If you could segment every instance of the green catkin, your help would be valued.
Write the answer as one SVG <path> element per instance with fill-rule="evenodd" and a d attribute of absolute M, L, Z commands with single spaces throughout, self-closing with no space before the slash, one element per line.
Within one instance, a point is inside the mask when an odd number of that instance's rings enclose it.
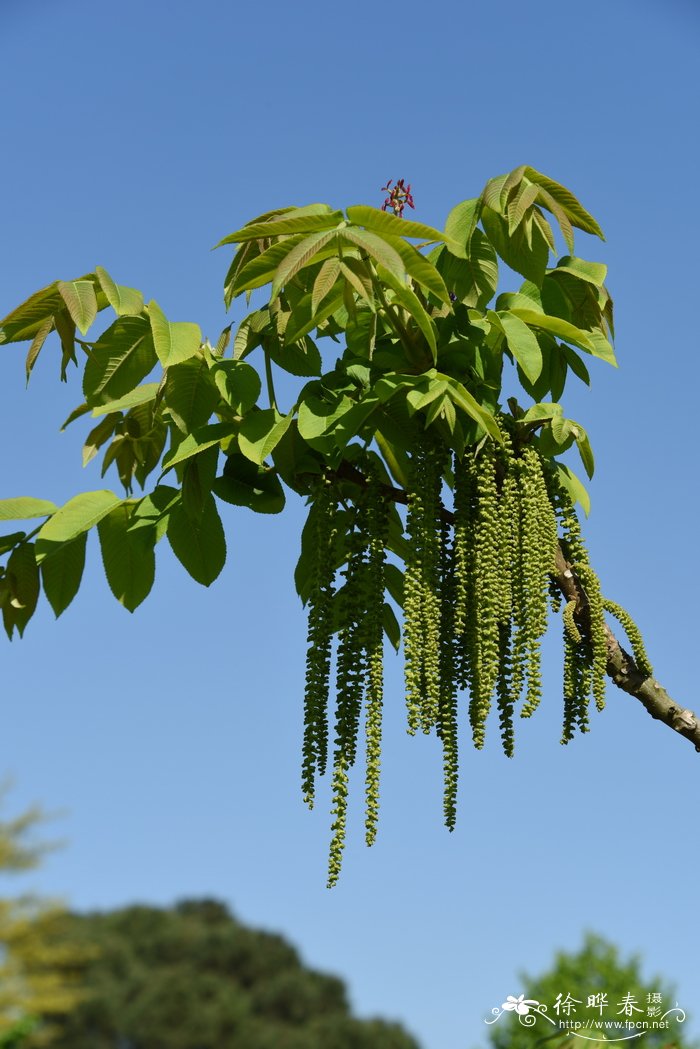
<path fill-rule="evenodd" d="M 482 748 L 485 741 L 485 726 L 499 669 L 499 645 L 498 612 L 502 598 L 499 585 L 500 539 L 499 501 L 495 469 L 495 454 L 491 446 L 486 446 L 480 456 L 477 473 L 478 515 L 476 534 L 475 579 L 475 598 L 473 610 L 476 658 L 472 676 L 472 691 L 469 714 L 475 748 Z"/>
<path fill-rule="evenodd" d="M 527 654 L 528 612 L 523 566 L 522 548 L 524 520 L 522 471 L 520 459 L 513 459 L 510 464 L 509 474 L 507 480 L 509 487 L 509 509 L 511 521 L 512 565 L 511 591 L 512 599 L 512 632 L 510 657 L 511 661 L 510 675 L 511 701 L 514 706 L 518 703 L 525 680 L 526 658 Z"/>
<path fill-rule="evenodd" d="M 553 576 L 550 576 L 548 582 L 548 588 L 550 600 L 550 607 L 553 613 L 556 614 L 560 612 L 563 600 L 561 592 Z"/>
<path fill-rule="evenodd" d="M 506 756 L 512 757 L 514 752 L 514 735 L 513 718 L 514 706 L 512 694 L 511 667 L 511 629 L 510 624 L 499 623 L 499 673 L 496 687 L 497 691 L 500 729 L 503 749 Z"/>
<path fill-rule="evenodd" d="M 602 710 L 605 705 L 605 679 L 607 663 L 607 648 L 605 628 L 603 600 L 598 576 L 588 563 L 576 565 L 576 571 L 585 589 L 589 610 L 592 678 L 591 687 L 597 710 Z"/>
<path fill-rule="evenodd" d="M 458 780 L 458 737 L 456 660 L 457 650 L 455 642 L 455 595 L 457 583 L 455 569 L 455 545 L 450 540 L 450 530 L 444 518 L 442 522 L 441 571 L 440 667 L 440 702 L 438 726 L 438 733 L 443 749 L 443 778 L 444 782 L 443 807 L 445 825 L 451 831 L 455 827 Z"/>
<path fill-rule="evenodd" d="M 388 531 L 388 510 L 375 470 L 369 469 L 370 485 L 367 497 L 366 525 L 369 542 L 367 566 L 367 591 L 368 601 L 365 621 L 367 656 L 366 707 L 365 723 L 366 763 L 365 797 L 366 801 L 365 824 L 367 846 L 372 845 L 376 838 L 379 807 L 379 787 L 381 755 L 383 691 L 383 611 L 385 582 L 384 578 L 385 554 Z"/>
<path fill-rule="evenodd" d="M 334 547 L 336 532 L 337 495 L 334 486 L 323 481 L 316 494 L 313 510 L 316 518 L 314 535 L 316 554 L 313 582 L 309 600 L 303 747 L 302 780 L 303 797 L 309 807 L 313 807 L 316 771 L 322 775 L 326 768 L 328 744 L 328 707 L 333 626 L 333 586 L 335 574 Z"/>
<path fill-rule="evenodd" d="M 590 628 L 590 638 L 584 640 L 578 650 L 580 663 L 577 679 L 579 691 L 579 724 L 584 732 L 588 726 L 587 696 L 592 692 L 598 711 L 605 706 L 605 675 L 607 663 L 607 651 L 603 605 L 599 579 L 590 565 L 587 551 L 581 535 L 579 520 L 569 496 L 554 473 L 550 472 L 548 477 L 550 497 L 561 526 L 566 554 L 586 593 Z"/>
<path fill-rule="evenodd" d="M 579 730 L 583 733 L 589 731 L 589 707 L 588 698 L 592 691 L 594 670 L 593 665 L 593 651 L 589 640 L 584 637 L 580 645 L 576 646 L 577 674 L 579 703 L 577 721 Z"/>
<path fill-rule="evenodd" d="M 556 523 L 544 483 L 539 457 L 533 448 L 529 447 L 524 450 L 521 462 L 522 515 L 521 520 L 522 595 L 524 603 L 524 646 L 526 654 L 527 682 L 527 693 L 521 716 L 530 717 L 539 704 L 542 694 L 540 639 L 546 630 L 548 610 L 548 576 L 554 566 L 554 552 L 556 541 Z"/>
<path fill-rule="evenodd" d="M 563 668 L 563 692 L 564 714 L 561 742 L 565 746 L 573 737 L 578 714 L 577 676 L 575 666 L 575 653 L 576 643 L 565 623 L 563 630 L 564 661 Z"/>
<path fill-rule="evenodd" d="M 574 614 L 576 609 L 576 601 L 572 599 L 566 605 L 562 614 L 565 628 L 573 643 L 578 644 L 582 641 L 582 637 L 574 618 Z"/>
<path fill-rule="evenodd" d="M 653 668 L 649 660 L 641 633 L 637 625 L 630 615 L 622 606 L 606 598 L 603 602 L 604 609 L 614 616 L 622 626 L 625 631 L 631 645 L 635 662 L 641 673 L 648 677 L 653 677 Z"/>
<path fill-rule="evenodd" d="M 405 681 L 408 727 L 409 734 L 415 734 L 419 727 L 422 701 L 422 612 L 423 586 L 421 558 L 422 553 L 421 532 L 424 521 L 424 508 L 419 461 L 420 452 L 417 450 L 413 457 L 409 491 L 406 529 L 409 541 L 409 548 L 405 563 L 404 584 L 404 647 Z"/>
<path fill-rule="evenodd" d="M 444 465 L 444 449 L 435 441 L 427 446 L 425 458 L 424 491 L 425 521 L 422 561 L 423 581 L 422 631 L 423 635 L 423 673 L 424 689 L 421 713 L 421 727 L 424 733 L 428 733 L 438 724 L 440 704 L 440 661 L 441 639 L 441 556 L 443 508 L 441 499 Z"/>
<path fill-rule="evenodd" d="M 367 574 L 366 567 L 368 554 L 366 529 L 356 527 L 363 517 L 359 508 L 357 518 L 348 537 L 348 559 L 343 573 L 346 583 L 338 595 L 340 625 L 336 663 L 336 708 L 335 745 L 331 791 L 333 800 L 332 813 L 334 817 L 329 853 L 328 886 L 332 887 L 337 881 L 340 872 L 347 824 L 348 772 L 355 760 L 360 717 L 367 674 L 367 665 L 364 630 Z"/>
<path fill-rule="evenodd" d="M 439 659 L 440 623 L 440 527 L 442 508 L 440 497 L 444 459 L 444 455 L 439 446 L 426 435 L 422 435 L 413 452 L 411 483 L 408 502 L 407 527 L 410 550 L 406 563 L 404 587 L 404 637 L 406 692 L 408 715 L 408 730 L 412 735 L 420 728 L 427 733 L 435 726 L 439 715 L 440 691 Z"/>
<path fill-rule="evenodd" d="M 340 874 L 346 834 L 348 789 L 349 783 L 347 758 L 342 753 L 337 755 L 334 764 L 332 784 L 333 805 L 332 812 L 334 819 L 332 826 L 332 838 L 329 851 L 328 876 L 327 887 L 332 888 L 337 882 Z"/>
<path fill-rule="evenodd" d="M 473 614 L 475 593 L 477 499 L 476 484 L 476 467 L 471 450 L 466 450 L 461 459 L 455 455 L 454 466 L 454 536 L 455 592 L 454 631 L 457 652 L 456 671 L 458 687 L 474 693 L 474 677 L 476 662 L 475 618 Z"/>

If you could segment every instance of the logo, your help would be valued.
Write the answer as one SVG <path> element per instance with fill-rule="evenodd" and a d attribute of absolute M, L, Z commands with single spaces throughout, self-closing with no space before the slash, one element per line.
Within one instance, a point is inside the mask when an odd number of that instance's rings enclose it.
<path fill-rule="evenodd" d="M 589 1042 L 621 1042 L 639 1038 L 652 1031 L 670 1031 L 673 1023 L 684 1023 L 686 1014 L 679 1004 L 666 1008 L 661 992 L 647 992 L 643 994 L 626 993 L 618 1001 L 610 1000 L 607 992 L 595 991 L 577 1000 L 571 992 L 559 992 L 550 1010 L 549 1005 L 521 994 L 517 997 L 509 994 L 503 1003 L 491 1010 L 492 1018 L 483 1020 L 487 1024 L 494 1024 L 505 1014 L 514 1014 L 522 1026 L 533 1027 L 541 1020 L 566 1033 Z M 585 1009 L 586 1017 L 581 1016 Z"/>

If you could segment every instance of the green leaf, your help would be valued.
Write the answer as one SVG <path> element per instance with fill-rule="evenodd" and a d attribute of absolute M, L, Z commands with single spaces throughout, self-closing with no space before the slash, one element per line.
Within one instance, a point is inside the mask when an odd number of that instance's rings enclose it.
<path fill-rule="evenodd" d="M 402 259 L 396 250 L 383 238 L 370 231 L 347 226 L 337 235 L 342 239 L 362 249 L 379 264 L 389 271 L 401 282 L 405 284 L 405 267 Z"/>
<path fill-rule="evenodd" d="M 11 639 L 12 627 L 16 627 L 21 638 L 27 624 L 35 611 L 40 591 L 40 582 L 34 543 L 24 543 L 14 549 L 7 563 L 6 570 L 11 586 L 12 595 L 11 604 L 11 624 L 8 633 Z M 6 630 L 8 625 L 6 619 Z"/>
<path fill-rule="evenodd" d="M 585 332 L 564 320 L 534 311 L 516 308 L 511 311 L 513 315 L 531 327 L 544 331 L 554 336 L 579 347 L 587 352 L 594 354 L 595 349 L 590 332 Z"/>
<path fill-rule="evenodd" d="M 98 522 L 98 531 L 103 563 L 108 583 L 114 596 L 128 611 L 133 612 L 150 593 L 155 578 L 155 558 L 154 554 L 155 530 L 143 528 L 129 530 L 134 504 L 121 503 Z"/>
<path fill-rule="evenodd" d="M 450 301 L 449 293 L 442 276 L 432 261 L 420 252 L 413 246 L 398 238 L 386 237 L 386 242 L 390 244 L 401 258 L 407 273 L 415 282 L 434 295 L 442 302 L 449 305 Z"/>
<path fill-rule="evenodd" d="M 51 315 L 44 322 L 35 335 L 28 352 L 25 363 L 26 382 L 29 383 L 31 373 L 41 350 L 49 334 L 54 328 L 54 319 Z"/>
<path fill-rule="evenodd" d="M 501 214 L 508 194 L 508 189 L 515 184 L 514 179 L 521 177 L 523 169 L 516 169 L 508 175 L 503 175 L 488 180 L 482 194 L 482 202 L 495 212 Z"/>
<path fill-rule="evenodd" d="M 102 288 L 110 305 L 119 316 L 134 316 L 140 314 L 144 307 L 144 301 L 142 293 L 136 289 L 116 284 L 104 268 L 97 266 L 95 272 Z"/>
<path fill-rule="evenodd" d="M 150 326 L 144 317 L 120 317 L 100 337 L 94 345 L 87 361 L 83 379 L 83 390 L 88 404 L 92 407 L 114 401 L 130 393 L 146 377 L 156 364 L 156 356 Z"/>
<path fill-rule="evenodd" d="M 51 517 L 42 527 L 38 534 L 36 546 L 37 552 L 37 560 L 41 561 L 55 551 L 60 544 L 68 542 L 87 531 L 105 517 L 121 501 L 113 492 L 106 490 L 99 490 L 80 494 L 72 498 Z"/>
<path fill-rule="evenodd" d="M 11 533 L 0 536 L 0 555 L 4 555 L 25 538 L 27 533 L 22 531 Z"/>
<path fill-rule="evenodd" d="M 537 198 L 540 205 L 548 209 L 556 218 L 565 241 L 569 252 L 574 252 L 574 237 L 572 225 L 566 212 L 545 188 L 539 187 Z M 538 215 L 540 227 L 544 232 L 551 249 L 555 251 L 553 236 L 549 222 L 546 226 L 552 234 L 548 236 L 541 223 L 548 222 L 537 208 L 534 213 Z"/>
<path fill-rule="evenodd" d="M 578 450 L 585 470 L 590 480 L 593 476 L 595 467 L 593 451 L 587 434 L 585 430 L 577 424 L 575 424 L 575 430 L 578 431 L 574 433 Z"/>
<path fill-rule="evenodd" d="M 463 201 L 452 209 L 447 218 L 445 228 L 445 237 L 448 249 L 452 254 L 460 258 L 468 258 L 470 241 L 479 220 L 482 203 L 480 197 Z"/>
<path fill-rule="evenodd" d="M 219 241 L 216 247 L 258 239 L 284 235 L 303 234 L 334 229 L 344 218 L 342 211 L 329 211 L 319 214 L 285 215 L 279 218 L 264 222 L 256 222 L 243 227 Z"/>
<path fill-rule="evenodd" d="M 117 424 L 121 418 L 121 413 L 110 413 L 107 417 L 100 422 L 88 435 L 83 446 L 82 457 L 82 464 L 84 468 L 96 455 L 100 447 L 110 439 L 114 432 Z"/>
<path fill-rule="evenodd" d="M 595 219 L 585 210 L 575 196 L 567 189 L 531 167 L 526 166 L 523 173 L 530 181 L 542 186 L 563 209 L 574 225 L 584 231 L 598 236 L 604 240 L 603 233 Z"/>
<path fill-rule="evenodd" d="M 441 254 L 436 261 L 436 266 L 443 277 L 448 287 L 460 302 L 481 309 L 490 301 L 494 294 L 498 283 L 498 263 L 495 250 L 481 230 L 477 228 L 473 232 L 469 246 L 468 258 L 458 258 L 445 249 L 439 249 Z"/>
<path fill-rule="evenodd" d="M 400 217 L 373 207 L 362 205 L 347 207 L 346 213 L 351 222 L 383 236 L 415 238 L 432 242 L 446 240 L 446 234 L 430 226 Z"/>
<path fill-rule="evenodd" d="M 299 433 L 304 440 L 312 442 L 325 435 L 339 418 L 354 407 L 355 403 L 351 398 L 344 396 L 327 399 L 312 392 L 306 392 L 299 405 L 298 414 L 298 427 Z"/>
<path fill-rule="evenodd" d="M 65 302 L 59 290 L 59 282 L 54 282 L 31 295 L 26 301 L 18 306 L 0 322 L 0 344 L 33 339 L 48 319 L 64 310 Z M 78 282 L 89 281 L 92 277 L 91 273 L 78 279 Z"/>
<path fill-rule="evenodd" d="M 561 349 L 565 360 L 568 366 L 581 381 L 590 387 L 590 375 L 583 361 L 575 351 L 570 347 L 562 344 Z"/>
<path fill-rule="evenodd" d="M 75 408 L 69 415 L 60 428 L 62 432 L 73 422 L 84 415 L 90 412 L 90 406 L 84 402 L 84 403 Z M 110 411 L 109 406 L 105 410 Z"/>
<path fill-rule="evenodd" d="M 538 187 L 531 183 L 523 181 L 514 199 L 508 206 L 507 210 L 509 234 L 511 237 L 522 221 L 526 213 L 536 199 L 538 192 Z"/>
<path fill-rule="evenodd" d="M 311 307 L 312 313 L 316 313 L 319 305 L 330 292 L 335 284 L 340 273 L 341 264 L 339 258 L 333 257 L 323 262 L 315 279 L 311 296 Z"/>
<path fill-rule="evenodd" d="M 285 332 L 285 343 L 292 344 L 313 330 L 320 327 L 327 318 L 336 312 L 343 304 L 344 291 L 342 285 L 331 294 L 321 306 L 316 314 L 311 314 L 311 295 L 304 296 L 296 305 L 289 318 Z"/>
<path fill-rule="evenodd" d="M 233 505 L 244 506 L 258 513 L 276 514 L 281 512 L 285 505 L 285 495 L 275 470 L 258 466 L 239 453 L 233 453 L 228 456 L 224 465 L 223 475 L 215 479 L 212 490 L 217 497 Z"/>
<path fill-rule="evenodd" d="M 255 464 L 262 465 L 273 450 L 291 423 L 293 413 L 283 416 L 275 409 L 271 408 L 250 413 L 244 420 L 239 431 L 239 446 L 242 453 Z"/>
<path fill-rule="evenodd" d="M 412 316 L 430 348 L 434 363 L 437 359 L 437 337 L 435 325 L 415 293 L 403 283 L 394 277 L 392 273 L 382 268 L 380 275 L 391 288 L 394 294 L 395 300 Z"/>
<path fill-rule="evenodd" d="M 72 362 L 77 365 L 75 353 L 75 337 L 76 325 L 66 308 L 54 314 L 54 323 L 61 342 L 62 354 L 60 377 L 62 382 L 67 381 L 67 368 L 69 363 Z"/>
<path fill-rule="evenodd" d="M 273 462 L 278 475 L 289 487 L 296 491 L 307 490 L 307 483 L 303 475 L 320 474 L 322 461 L 320 457 L 300 436 L 296 419 L 293 419 L 289 427 L 276 446 L 272 455 Z"/>
<path fill-rule="evenodd" d="M 375 290 L 373 282 L 373 271 L 368 261 L 360 259 L 353 254 L 345 254 L 341 263 L 341 272 L 345 279 L 355 291 L 362 303 L 374 313 L 377 307 Z"/>
<path fill-rule="evenodd" d="M 498 316 L 505 332 L 508 346 L 520 366 L 530 382 L 536 382 L 542 372 L 543 364 L 542 351 L 536 337 L 525 322 L 516 315 L 508 311 L 499 311 Z"/>
<path fill-rule="evenodd" d="M 41 574 L 44 592 L 57 619 L 71 603 L 79 589 L 84 569 L 86 552 L 87 534 L 83 533 L 74 540 L 59 547 L 52 556 L 44 560 L 41 565 Z"/>
<path fill-rule="evenodd" d="M 495 439 L 499 444 L 503 444 L 503 437 L 495 419 L 473 396 L 463 385 L 455 379 L 437 372 L 436 377 L 443 380 L 447 383 L 448 391 L 451 399 L 455 405 L 463 410 L 483 428 L 485 432 Z"/>
<path fill-rule="evenodd" d="M 190 358 L 197 352 L 202 341 L 201 330 L 197 324 L 186 322 L 169 322 L 156 302 L 152 299 L 148 305 L 150 322 L 156 354 L 163 368 L 177 364 Z"/>
<path fill-rule="evenodd" d="M 225 563 L 226 557 L 226 545 L 223 527 L 213 497 L 209 496 L 204 505 L 201 515 L 193 520 L 186 512 L 181 503 L 176 504 L 170 513 L 167 534 L 173 552 L 183 566 L 196 581 L 205 586 L 209 587 L 219 575 Z"/>
<path fill-rule="evenodd" d="M 275 338 L 265 339 L 265 346 L 272 360 L 289 373 L 297 376 L 308 377 L 320 375 L 322 368 L 322 362 L 319 350 L 310 337 L 306 336 L 294 343 L 284 344 Z"/>
<path fill-rule="evenodd" d="M 590 511 L 590 498 L 588 493 L 583 484 L 572 470 L 567 466 L 557 461 L 556 465 L 558 472 L 560 481 L 569 494 L 573 502 L 579 502 L 587 517 Z"/>
<path fill-rule="evenodd" d="M 263 252 L 253 258 L 238 270 L 227 288 L 226 299 L 227 307 L 234 297 L 245 291 L 251 291 L 270 282 L 281 263 L 293 248 L 305 239 L 304 234 L 299 234 L 273 244 Z"/>
<path fill-rule="evenodd" d="M 197 428 L 194 432 L 189 434 L 173 449 L 163 458 L 163 472 L 164 472 L 232 436 L 235 431 L 230 423 L 217 423 Z"/>
<path fill-rule="evenodd" d="M 65 303 L 71 317 L 81 334 L 85 335 L 96 317 L 98 310 L 98 306 L 94 286 L 91 280 L 81 280 L 70 282 L 58 282 L 58 289 Z"/>
<path fill-rule="evenodd" d="M 17 497 L 0 500 L 0 520 L 26 520 L 41 517 L 48 517 L 57 511 L 58 507 L 52 502 L 31 497 Z"/>
<path fill-rule="evenodd" d="M 166 534 L 169 515 L 173 508 L 181 499 L 181 490 L 167 485 L 157 485 L 155 489 L 136 504 L 131 516 L 130 530 L 134 531 L 142 528 L 154 528 L 156 543 Z"/>
<path fill-rule="evenodd" d="M 291 249 L 280 263 L 275 273 L 270 294 L 271 299 L 276 298 L 281 289 L 285 285 L 303 268 L 311 262 L 319 250 L 336 238 L 336 230 L 327 230 L 311 234 Z"/>
<path fill-rule="evenodd" d="M 570 256 L 563 256 L 557 263 L 554 271 L 562 271 L 570 273 L 576 277 L 592 284 L 599 288 L 603 287 L 607 274 L 607 265 L 600 263 L 592 262 L 582 259 Z"/>
<path fill-rule="evenodd" d="M 508 222 L 488 206 L 483 206 L 481 218 L 486 235 L 498 254 L 506 264 L 539 287 L 544 277 L 549 259 L 549 246 L 537 226 L 532 228 L 528 238 L 528 228 L 525 223 L 521 224 L 511 237 L 508 231 Z"/>
<path fill-rule="evenodd" d="M 393 609 L 386 601 L 383 605 L 383 630 L 396 652 L 400 650 L 401 636 L 401 630 L 397 618 Z"/>
<path fill-rule="evenodd" d="M 161 384 L 154 382 L 138 386 L 130 392 L 114 401 L 94 407 L 92 411 L 92 416 L 97 417 L 115 412 L 121 412 L 150 402 L 155 399 Z M 89 410 L 89 406 L 85 405 L 80 407 Z M 71 420 L 70 416 L 64 427 Z"/>
<path fill-rule="evenodd" d="M 594 330 L 585 333 L 593 346 L 593 355 L 617 367 L 617 363 L 614 351 L 608 339 L 600 331 Z"/>
<path fill-rule="evenodd" d="M 563 415 L 563 410 L 561 405 L 557 403 L 539 403 L 530 407 L 526 412 L 522 418 L 522 422 L 531 422 L 551 419 L 555 417 Z"/>
<path fill-rule="evenodd" d="M 261 380 L 256 370 L 245 362 L 238 360 L 228 360 L 215 363 L 211 373 L 220 394 L 236 414 L 243 415 L 250 411 L 257 401 L 261 391 Z"/>
<path fill-rule="evenodd" d="M 168 411 L 176 426 L 185 434 L 207 423 L 219 402 L 219 392 L 207 363 L 199 356 L 167 368 L 163 400 L 163 405 Z"/>

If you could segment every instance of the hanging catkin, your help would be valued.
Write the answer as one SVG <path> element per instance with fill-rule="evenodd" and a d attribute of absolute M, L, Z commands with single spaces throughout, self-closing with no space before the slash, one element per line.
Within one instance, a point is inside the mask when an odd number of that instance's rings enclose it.
<path fill-rule="evenodd" d="M 333 587 L 335 575 L 334 547 L 337 530 L 336 523 L 337 494 L 334 485 L 324 480 L 317 490 L 313 504 L 315 556 L 309 600 L 306 670 L 302 780 L 303 796 L 309 807 L 313 807 L 316 772 L 323 774 L 326 768 L 328 744 L 328 709 L 333 626 Z"/>
<path fill-rule="evenodd" d="M 485 440 L 454 455 L 447 476 L 453 487 L 453 511 L 446 510 L 441 499 L 449 451 L 432 430 L 420 431 L 411 451 L 407 503 L 403 598 L 405 678 L 409 733 L 436 731 L 443 748 L 443 809 L 445 825 L 452 830 L 456 822 L 460 691 L 468 691 L 468 713 L 475 747 L 483 747 L 488 716 L 495 698 L 504 753 L 514 754 L 514 714 L 524 694 L 521 716 L 530 716 L 542 699 L 541 644 L 550 606 L 560 610 L 562 602 L 556 583 L 557 534 L 584 597 L 563 607 L 564 675 L 562 744 L 588 729 L 590 695 L 601 709 L 607 658 L 604 609 L 624 625 L 641 673 L 652 674 L 639 630 L 623 608 L 602 598 L 598 578 L 590 564 L 572 501 L 554 466 L 539 455 L 536 441 L 519 445 L 511 422 L 503 425 L 501 446 Z M 337 883 L 346 836 L 349 777 L 356 760 L 363 710 L 365 754 L 365 838 L 370 846 L 377 834 L 382 735 L 384 598 L 392 489 L 384 483 L 374 453 L 363 452 L 357 468 L 364 480 L 357 488 L 323 479 L 314 492 L 309 523 L 314 553 L 304 555 L 311 564 L 302 781 L 305 800 L 313 805 L 315 777 L 325 771 L 328 760 L 328 715 L 333 638 L 336 634 L 334 742 L 332 766 L 332 838 L 330 846 L 328 885 Z M 345 558 L 336 590 L 337 565 Z"/>

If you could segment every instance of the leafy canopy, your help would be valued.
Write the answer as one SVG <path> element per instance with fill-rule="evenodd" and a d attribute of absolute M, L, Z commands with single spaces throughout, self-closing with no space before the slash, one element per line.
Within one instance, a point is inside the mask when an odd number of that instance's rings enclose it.
<path fill-rule="evenodd" d="M 527 165 L 489 181 L 480 195 L 455 205 L 441 230 L 401 216 L 412 195 L 401 179 L 381 209 L 359 204 L 340 211 L 326 204 L 279 208 L 256 217 L 219 243 L 235 250 L 223 283 L 226 307 L 241 296 L 261 302 L 211 344 L 195 323 L 169 320 L 156 301 L 117 283 L 103 268 L 41 289 L 0 322 L 0 343 L 28 342 L 27 381 L 51 332 L 59 338 L 61 379 L 79 365 L 84 399 L 63 424 L 90 419 L 82 462 L 102 456 L 101 476 L 116 474 L 125 494 L 103 489 L 81 492 L 60 507 L 42 496 L 0 499 L 0 518 L 9 528 L 0 539 L 0 605 L 7 635 L 23 634 L 43 591 L 57 617 L 72 603 L 83 577 L 87 534 L 96 530 L 109 587 L 125 608 L 134 612 L 154 586 L 156 545 L 166 536 L 174 555 L 197 582 L 209 587 L 222 572 L 227 551 L 221 504 L 280 514 L 290 491 L 310 500 L 294 584 L 310 611 L 303 788 L 311 804 L 314 774 L 326 770 L 328 678 L 333 635 L 339 644 L 331 881 L 335 880 L 344 831 L 348 771 L 355 759 L 359 704 L 367 695 L 367 842 L 374 836 L 380 747 L 382 634 L 398 649 L 404 609 L 409 727 L 436 728 L 446 747 L 446 822 L 453 826 L 456 773 L 456 687 L 468 686 L 474 741 L 480 746 L 492 691 L 498 691 L 504 747 L 512 754 L 512 712 L 527 676 L 526 716 L 538 703 L 539 637 L 546 623 L 546 601 L 531 596 L 553 570 L 557 512 L 589 597 L 590 609 L 566 606 L 565 739 L 586 726 L 590 685 L 600 707 L 605 664 L 602 597 L 581 548 L 572 504 L 589 505 L 585 487 L 562 455 L 575 448 L 589 478 L 595 465 L 585 427 L 566 416 L 561 399 L 570 378 L 588 383 L 591 357 L 614 365 L 612 300 L 605 286 L 606 266 L 575 255 L 574 229 L 603 238 L 598 224 L 568 189 Z M 274 388 L 279 371 L 297 378 L 294 403 L 280 404 Z M 523 278 L 516 291 L 498 291 L 501 265 Z M 448 584 L 461 570 L 461 594 L 453 616 Z M 442 494 L 455 488 L 454 538 Z M 505 515 L 506 506 L 513 530 L 499 536 L 493 523 Z M 467 545 L 472 510 L 477 548 Z M 95 331 L 98 315 L 106 309 L 111 322 Z M 438 560 L 454 543 L 455 563 Z M 556 259 L 556 230 L 567 252 Z M 511 550 L 504 569 L 498 544 Z M 407 520 L 396 508 L 408 502 Z"/>

